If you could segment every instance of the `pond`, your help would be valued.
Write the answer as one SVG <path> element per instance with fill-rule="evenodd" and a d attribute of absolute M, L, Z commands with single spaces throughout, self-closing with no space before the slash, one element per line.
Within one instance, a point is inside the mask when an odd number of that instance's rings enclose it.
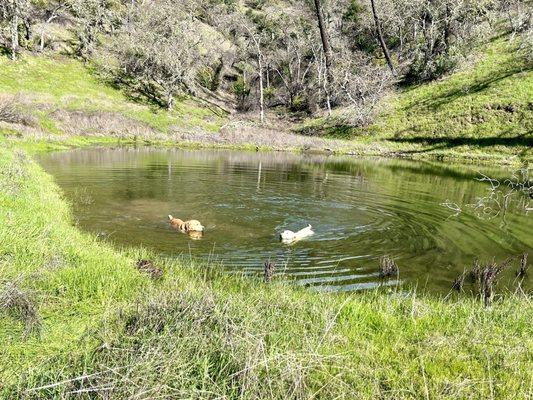
<path fill-rule="evenodd" d="M 227 270 L 255 274 L 262 273 L 264 261 L 269 259 L 277 264 L 277 272 L 293 277 L 297 283 L 322 291 L 349 291 L 373 288 L 379 285 L 397 285 L 446 294 L 454 277 L 472 265 L 474 258 L 502 260 L 533 249 L 533 216 L 522 207 L 525 196 L 513 198 L 505 212 L 482 212 L 473 205 L 488 193 L 488 183 L 477 181 L 478 167 L 423 162 L 283 153 L 261 153 L 209 150 L 192 150 L 141 148 L 104 148 L 53 153 L 41 157 L 39 161 L 55 179 L 73 205 L 76 221 L 80 227 L 119 245 L 141 245 L 168 256 L 189 256 L 221 263 Z M 184 219 L 199 219 L 206 228 L 203 238 L 196 240 L 169 228 L 167 214 Z M 312 224 L 315 235 L 292 245 L 279 243 L 279 232 L 285 229 L 297 230 Z M 395 259 L 401 271 L 398 278 L 383 280 L 379 277 L 379 257 L 389 255 Z M 494 170 L 485 174 L 504 175 L 510 171 Z M 458 205 L 462 212 L 454 211 Z"/>

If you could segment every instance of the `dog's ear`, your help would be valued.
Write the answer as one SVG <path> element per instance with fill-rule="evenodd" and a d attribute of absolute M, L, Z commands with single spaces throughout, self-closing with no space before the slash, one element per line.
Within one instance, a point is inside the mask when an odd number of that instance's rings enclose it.
<path fill-rule="evenodd" d="M 169 220 L 172 220 L 173 218 L 173 216 L 172 215 L 168 215 Z"/>

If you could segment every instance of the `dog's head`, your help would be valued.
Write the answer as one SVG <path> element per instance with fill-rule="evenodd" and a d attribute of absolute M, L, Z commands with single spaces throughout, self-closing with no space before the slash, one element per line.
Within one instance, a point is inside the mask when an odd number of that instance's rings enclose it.
<path fill-rule="evenodd" d="M 286 230 L 280 233 L 280 240 L 283 242 L 289 242 L 294 240 L 296 236 L 294 232 L 289 230 Z"/>
<path fill-rule="evenodd" d="M 189 231 L 187 233 L 191 239 L 195 240 L 199 240 L 202 239 L 203 235 L 203 232 L 201 231 Z"/>
<path fill-rule="evenodd" d="M 199 221 L 195 220 L 191 220 L 186 222 L 186 230 L 189 231 L 203 232 L 204 231 L 204 227 Z"/>

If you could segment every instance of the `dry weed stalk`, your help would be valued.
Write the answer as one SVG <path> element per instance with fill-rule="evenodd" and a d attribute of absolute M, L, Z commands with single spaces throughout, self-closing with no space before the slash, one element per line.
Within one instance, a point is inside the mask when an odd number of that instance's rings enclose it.
<path fill-rule="evenodd" d="M 35 302 L 31 298 L 28 293 L 21 291 L 15 283 L 11 282 L 6 285 L 4 289 L 0 294 L 0 309 L 4 309 L 9 313 L 23 322 L 25 327 L 24 332 L 25 336 L 40 330 L 41 326 L 41 322 Z"/>
<path fill-rule="evenodd" d="M 517 273 L 517 276 L 520 278 L 524 277 L 527 273 L 528 267 L 528 260 L 527 262 L 528 257 L 528 253 L 526 252 L 524 252 L 521 257 L 520 260 L 520 264 L 519 269 Z"/>
<path fill-rule="evenodd" d="M 471 277 L 472 282 L 477 283 L 475 282 L 480 282 L 482 270 L 482 267 L 478 259 L 476 259 L 470 272 L 469 273 L 470 279 Z"/>
<path fill-rule="evenodd" d="M 485 306 L 487 306 L 491 304 L 494 297 L 494 285 L 496 282 L 498 276 L 510 263 L 512 259 L 508 259 L 500 264 L 492 263 L 484 267 L 481 272 L 480 279 L 480 293 L 483 299 Z"/>
<path fill-rule="evenodd" d="M 457 291 L 458 292 L 462 292 L 463 290 L 464 284 L 466 277 L 466 272 L 464 272 L 457 276 L 453 282 L 452 287 L 452 289 Z"/>
<path fill-rule="evenodd" d="M 384 278 L 399 274 L 399 269 L 396 263 L 390 256 L 386 255 L 380 258 L 380 277 Z"/>
<path fill-rule="evenodd" d="M 264 281 L 268 283 L 269 281 L 270 283 L 272 279 L 276 270 L 276 268 L 275 264 L 269 261 L 266 261 L 264 264 Z"/>

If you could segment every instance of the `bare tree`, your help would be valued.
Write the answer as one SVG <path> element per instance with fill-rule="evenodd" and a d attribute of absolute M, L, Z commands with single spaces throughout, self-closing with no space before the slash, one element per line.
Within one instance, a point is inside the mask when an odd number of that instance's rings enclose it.
<path fill-rule="evenodd" d="M 367 126 L 373 119 L 379 102 L 387 93 L 391 88 L 394 81 L 391 72 L 385 67 L 372 63 L 370 57 L 361 52 L 352 53 L 346 52 L 338 54 L 334 72 L 337 85 L 336 90 L 338 94 L 338 99 L 344 106 L 339 115 L 343 122 L 355 126 Z"/>
<path fill-rule="evenodd" d="M 241 13 L 235 12 L 228 18 L 227 23 L 223 28 L 227 30 L 235 43 L 237 52 L 246 66 L 249 60 L 253 60 L 254 66 L 257 76 L 259 91 L 259 110 L 261 123 L 264 123 L 265 117 L 264 84 L 265 67 L 267 63 L 264 51 L 265 35 L 260 26 L 254 23 L 248 16 Z M 243 81 L 246 85 L 246 78 L 243 73 Z"/>
<path fill-rule="evenodd" d="M 329 36 L 324 22 L 323 11 L 321 5 L 320 0 L 314 0 L 316 14 L 321 38 L 325 61 L 325 67 L 324 88 L 326 93 L 328 113 L 331 115 L 331 111 L 330 90 L 329 86 L 332 81 L 331 69 L 332 67 L 332 54 L 331 47 L 329 41 Z"/>
<path fill-rule="evenodd" d="M 396 74 L 394 66 L 392 62 L 388 48 L 383 36 L 381 25 L 376 9 L 375 0 L 370 0 L 371 4 L 372 12 L 375 23 L 376 34 L 384 55 L 384 56 L 392 74 L 394 75 Z"/>
<path fill-rule="evenodd" d="M 257 71 L 259 79 L 259 88 L 260 98 L 259 102 L 260 112 L 260 122 L 264 124 L 264 80 L 264 56 L 262 50 L 262 39 L 261 35 L 251 29 L 248 25 L 244 24 L 244 27 L 248 33 L 250 39 L 255 49 L 256 55 L 257 67 Z"/>
<path fill-rule="evenodd" d="M 76 32 L 78 42 L 76 51 L 77 55 L 87 60 L 94 52 L 99 33 L 109 33 L 113 31 L 114 24 L 118 24 L 119 17 L 116 13 L 120 6 L 116 2 L 116 0 L 72 0 L 71 9 L 78 22 Z"/>
<path fill-rule="evenodd" d="M 44 51 L 45 43 L 45 26 L 51 23 L 60 16 L 62 11 L 68 8 L 68 4 L 66 0 L 55 0 L 45 5 L 43 12 L 43 26 L 41 28 L 39 43 L 40 52 Z"/>
<path fill-rule="evenodd" d="M 27 17 L 30 11 L 30 4 L 29 0 L 2 0 L 0 3 L 0 16 L 3 23 L 7 25 L 4 29 L 9 33 L 5 36 L 9 36 L 9 46 L 11 53 L 11 60 L 16 60 L 20 45 L 19 36 L 19 28 L 20 24 L 27 20 Z M 28 28 L 26 32 L 30 32 Z"/>
<path fill-rule="evenodd" d="M 194 93 L 195 81 L 199 69 L 202 65 L 203 58 L 200 51 L 199 42 L 198 22 L 193 18 L 194 14 L 176 6 L 171 0 L 161 0 L 159 1 L 146 1 L 134 7 L 129 16 L 129 23 L 123 26 L 111 44 L 110 51 L 117 59 L 119 63 L 118 72 L 122 80 L 149 97 L 157 101 L 162 100 L 168 109 L 173 109 L 176 94 L 181 92 Z"/>

